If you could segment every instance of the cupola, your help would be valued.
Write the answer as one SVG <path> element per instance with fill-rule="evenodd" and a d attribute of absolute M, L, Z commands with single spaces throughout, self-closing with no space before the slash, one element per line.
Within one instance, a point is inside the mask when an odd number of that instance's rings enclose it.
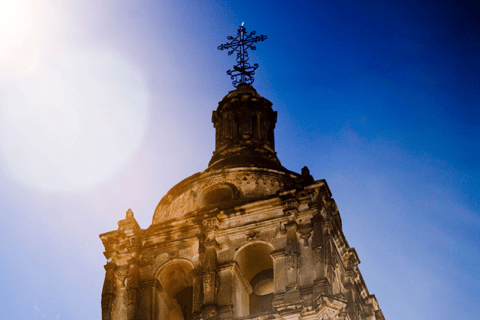
<path fill-rule="evenodd" d="M 207 170 L 237 167 L 257 167 L 286 170 L 281 165 L 276 155 L 274 139 L 274 130 L 277 118 L 277 112 L 272 110 L 272 103 L 268 100 L 260 96 L 253 87 L 245 83 L 240 83 L 235 90 L 228 93 L 219 103 L 217 110 L 213 112 L 212 121 L 216 130 L 215 149 Z"/>

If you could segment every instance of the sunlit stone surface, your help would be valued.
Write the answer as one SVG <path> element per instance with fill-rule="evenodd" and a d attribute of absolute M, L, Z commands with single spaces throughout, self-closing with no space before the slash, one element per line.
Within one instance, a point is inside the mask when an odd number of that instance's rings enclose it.
<path fill-rule="evenodd" d="M 207 169 L 180 182 L 163 197 L 155 211 L 152 226 L 141 230 L 130 209 L 125 220 L 120 220 L 118 230 L 99 235 L 105 246 L 106 274 L 102 296 L 102 320 L 139 319 L 145 320 L 176 319 L 305 319 L 380 320 L 384 318 L 374 295 L 369 293 L 358 267 L 360 261 L 355 250 L 349 246 L 342 231 L 341 219 L 337 207 L 325 180 L 314 180 L 305 166 L 300 175 L 284 168 L 276 156 L 274 145 L 274 131 L 276 116 L 269 101 L 263 98 L 249 85 L 240 85 L 222 100 L 212 118 L 216 131 L 216 149 Z"/>

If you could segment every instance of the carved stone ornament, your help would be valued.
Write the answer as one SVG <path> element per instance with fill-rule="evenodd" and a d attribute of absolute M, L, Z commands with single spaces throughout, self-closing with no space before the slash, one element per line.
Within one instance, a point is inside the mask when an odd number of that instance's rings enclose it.
<path fill-rule="evenodd" d="M 126 280 L 125 285 L 128 289 L 138 288 L 138 268 L 134 267 L 129 270 L 128 275 Z"/>
<path fill-rule="evenodd" d="M 180 257 L 180 253 L 179 250 L 173 250 L 168 252 L 168 259 L 172 260 L 173 259 L 179 258 Z"/>
<path fill-rule="evenodd" d="M 252 231 L 246 234 L 247 241 L 250 241 L 259 239 L 260 232 L 258 231 Z"/>
<path fill-rule="evenodd" d="M 299 285 L 297 284 L 293 284 L 291 285 L 287 285 L 285 289 L 287 290 L 285 291 L 292 291 L 297 290 L 299 289 Z"/>
<path fill-rule="evenodd" d="M 105 248 L 105 251 L 108 252 L 113 251 L 114 246 L 113 245 L 113 241 L 109 239 L 102 239 L 104 238 L 101 239 L 103 244 Z"/>
<path fill-rule="evenodd" d="M 340 265 L 339 261 L 336 254 L 334 252 L 332 255 L 331 263 L 332 261 L 332 266 L 335 268 Z"/>
<path fill-rule="evenodd" d="M 213 320 L 218 318 L 218 316 L 217 311 L 213 308 L 209 308 L 205 310 L 204 310 L 199 318 L 199 320 Z"/>
<path fill-rule="evenodd" d="M 203 221 L 203 226 L 207 228 L 209 228 L 217 226 L 219 222 L 217 218 L 215 217 L 211 218 L 205 219 Z"/>
<path fill-rule="evenodd" d="M 309 239 L 311 235 L 310 233 L 306 234 L 301 235 L 301 237 L 304 242 L 304 247 L 308 247 L 309 245 Z"/>
<path fill-rule="evenodd" d="M 208 290 L 212 288 L 213 278 L 213 277 L 212 273 L 206 273 L 204 277 L 204 286 L 206 290 Z"/>
<path fill-rule="evenodd" d="M 328 297 L 324 295 L 321 295 L 315 299 L 318 306 L 318 313 L 319 319 L 342 319 L 337 317 L 345 308 L 347 306 L 346 301 L 333 297 Z M 357 319 L 364 319 L 362 318 L 354 318 Z"/>
<path fill-rule="evenodd" d="M 322 248 L 318 247 L 317 248 L 313 250 L 313 256 L 315 264 L 319 264 L 321 261 L 322 256 L 321 253 L 321 249 Z"/>
<path fill-rule="evenodd" d="M 294 198 L 290 198 L 285 201 L 285 208 L 288 209 L 294 209 L 298 208 L 298 201 Z"/>
<path fill-rule="evenodd" d="M 310 192 L 308 193 L 310 197 L 311 201 L 311 203 L 319 203 L 323 195 L 319 190 L 318 188 L 313 188 L 309 190 Z"/>
<path fill-rule="evenodd" d="M 331 265 L 331 250 L 330 245 L 328 242 L 325 248 L 325 265 Z"/>
<path fill-rule="evenodd" d="M 138 294 L 137 289 L 133 288 L 127 290 L 127 306 L 132 307 L 130 306 L 135 306 L 138 299 L 137 300 L 137 296 Z"/>
<path fill-rule="evenodd" d="M 138 264 L 139 264 L 140 267 L 146 266 L 152 263 L 152 258 L 148 256 L 142 256 L 139 260 Z"/>
<path fill-rule="evenodd" d="M 115 273 L 117 277 L 120 281 L 122 285 L 122 287 L 125 287 L 126 285 L 126 281 L 128 274 L 128 269 L 124 269 L 119 269 L 115 270 Z"/>
<path fill-rule="evenodd" d="M 286 252 L 298 252 L 298 245 L 296 241 L 291 239 L 287 240 L 286 248 Z"/>
<path fill-rule="evenodd" d="M 205 264 L 205 267 L 207 271 L 212 271 L 214 266 L 213 263 L 212 259 L 210 258 L 208 258 Z"/>
<path fill-rule="evenodd" d="M 139 241 L 137 237 L 133 236 L 129 238 L 129 245 L 131 246 L 135 246 L 139 244 Z"/>
<path fill-rule="evenodd" d="M 132 210 L 130 209 L 128 209 L 126 213 L 126 219 L 130 219 L 134 218 L 134 215 Z"/>
<path fill-rule="evenodd" d="M 287 270 L 293 270 L 295 267 L 295 258 L 294 254 L 288 254 L 290 255 L 286 255 L 286 266 Z"/>

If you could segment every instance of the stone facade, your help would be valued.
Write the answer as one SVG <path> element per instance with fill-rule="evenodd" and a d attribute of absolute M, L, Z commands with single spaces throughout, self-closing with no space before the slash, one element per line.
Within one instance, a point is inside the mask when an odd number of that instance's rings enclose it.
<path fill-rule="evenodd" d="M 131 210 L 127 211 L 126 219 L 119 221 L 119 229 L 101 235 L 107 260 L 106 273 L 101 302 L 103 320 L 218 319 L 305 319 L 380 320 L 384 318 L 374 295 L 370 295 L 358 268 L 360 261 L 355 250 L 349 246 L 342 231 L 341 217 L 325 180 L 314 181 L 306 167 L 298 174 L 285 169 L 277 158 L 274 147 L 274 130 L 276 115 L 269 101 L 263 98 L 250 86 L 241 84 L 221 101 L 212 118 L 216 131 L 216 148 L 208 168 L 178 183 L 161 200 L 155 211 L 152 225 L 146 229 L 140 229 Z"/>

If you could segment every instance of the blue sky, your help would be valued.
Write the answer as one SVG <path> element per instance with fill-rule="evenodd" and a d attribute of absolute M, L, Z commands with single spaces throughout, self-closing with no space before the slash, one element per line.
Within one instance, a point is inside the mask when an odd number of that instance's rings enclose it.
<path fill-rule="evenodd" d="M 339 207 L 347 240 L 356 249 L 361 260 L 360 268 L 371 294 L 375 294 L 387 319 L 476 319 L 480 311 L 480 202 L 480 111 L 480 3 L 473 1 L 332 1 L 92 1 L 20 0 L 0 3 L 0 257 L 0 319 L 101 319 L 100 296 L 103 283 L 105 258 L 98 234 L 116 229 L 130 207 L 142 228 L 149 227 L 156 206 L 164 194 L 180 180 L 206 168 L 214 149 L 214 131 L 210 113 L 233 87 L 226 72 L 234 63 L 234 58 L 216 48 L 244 22 L 247 29 L 268 36 L 249 57 L 259 65 L 254 86 L 277 109 L 276 150 L 283 165 L 294 172 L 307 165 L 315 179 L 326 179 Z"/>

